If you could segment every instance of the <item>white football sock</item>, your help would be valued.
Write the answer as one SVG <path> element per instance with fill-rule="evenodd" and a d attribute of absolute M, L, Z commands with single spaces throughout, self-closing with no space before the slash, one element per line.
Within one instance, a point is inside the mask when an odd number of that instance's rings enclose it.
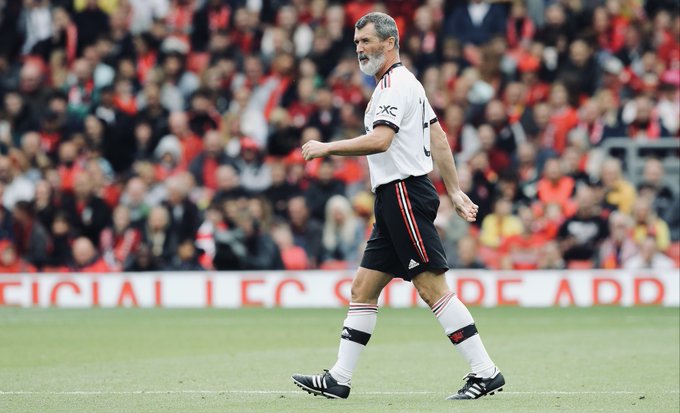
<path fill-rule="evenodd" d="M 344 321 L 338 353 L 338 358 L 334 366 L 330 370 L 330 374 L 339 382 L 349 382 L 360 356 L 372 334 L 376 324 L 378 305 L 355 303 L 350 303 L 347 317 Z"/>
<path fill-rule="evenodd" d="M 495 372 L 495 366 L 488 354 L 474 325 L 474 321 L 469 311 L 453 292 L 449 292 L 437 301 L 432 307 L 433 312 L 444 329 L 446 334 L 470 366 L 472 372 L 484 378 L 492 376 Z"/>

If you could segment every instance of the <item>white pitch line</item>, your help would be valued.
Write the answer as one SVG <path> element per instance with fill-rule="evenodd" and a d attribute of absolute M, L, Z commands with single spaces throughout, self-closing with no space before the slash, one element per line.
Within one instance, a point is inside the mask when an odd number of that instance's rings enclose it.
<path fill-rule="evenodd" d="M 306 393 L 300 391 L 278 390 L 147 390 L 137 390 L 135 391 L 0 391 L 0 396 L 9 395 L 149 395 L 172 394 L 209 394 L 213 395 L 234 394 L 269 395 L 279 394 L 301 395 L 306 396 Z M 645 394 L 645 391 L 538 391 L 503 391 L 502 394 L 519 395 L 612 395 Z M 438 392 L 426 391 L 370 391 L 366 392 L 357 392 L 357 394 L 378 395 L 422 395 L 439 394 Z M 679 391 L 664 391 L 663 394 L 676 394 L 680 393 Z"/>

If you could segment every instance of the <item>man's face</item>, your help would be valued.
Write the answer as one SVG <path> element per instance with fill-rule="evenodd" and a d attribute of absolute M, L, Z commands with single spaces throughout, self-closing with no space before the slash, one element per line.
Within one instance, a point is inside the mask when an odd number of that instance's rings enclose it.
<path fill-rule="evenodd" d="M 358 57 L 360 70 L 365 74 L 373 76 L 382 68 L 385 63 L 385 59 L 386 42 L 389 40 L 381 41 L 377 34 L 373 23 L 369 23 L 360 29 L 355 29 L 355 33 L 354 40 Z"/>

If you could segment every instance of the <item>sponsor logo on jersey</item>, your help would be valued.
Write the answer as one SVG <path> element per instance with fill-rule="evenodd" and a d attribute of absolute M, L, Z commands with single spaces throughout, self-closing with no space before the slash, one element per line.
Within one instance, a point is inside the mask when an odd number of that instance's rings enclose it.
<path fill-rule="evenodd" d="M 377 116 L 383 115 L 387 115 L 392 117 L 396 117 L 396 112 L 398 109 L 397 107 L 388 105 L 382 105 L 378 107 L 378 111 Z"/>

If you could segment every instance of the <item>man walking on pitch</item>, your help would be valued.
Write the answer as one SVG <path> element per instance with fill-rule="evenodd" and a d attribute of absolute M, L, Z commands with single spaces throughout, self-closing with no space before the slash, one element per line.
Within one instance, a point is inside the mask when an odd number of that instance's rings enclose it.
<path fill-rule="evenodd" d="M 433 223 L 439 204 L 438 195 L 427 175 L 436 163 L 457 213 L 469 222 L 475 221 L 478 208 L 460 189 L 456 169 L 448 142 L 420 83 L 399 61 L 399 33 L 394 20 L 383 13 L 369 13 L 356 22 L 354 39 L 361 71 L 376 78 L 378 82 L 365 113 L 366 134 L 353 139 L 324 143 L 312 140 L 301 147 L 305 160 L 334 155 L 356 156 L 367 155 L 372 187 L 376 195 L 375 204 L 376 222 L 351 288 L 351 300 L 342 331 L 337 361 L 332 368 L 319 375 L 292 375 L 295 384 L 310 393 L 331 398 L 347 398 L 350 392 L 352 375 L 361 353 L 368 342 L 376 324 L 379 294 L 394 276 L 412 281 L 420 296 L 430 307 L 451 341 L 470 365 L 472 372 L 466 376 L 464 386 L 448 399 L 475 399 L 501 390 L 506 381 L 487 353 L 469 311 L 448 287 L 444 274 L 448 268 L 444 250 Z"/>

